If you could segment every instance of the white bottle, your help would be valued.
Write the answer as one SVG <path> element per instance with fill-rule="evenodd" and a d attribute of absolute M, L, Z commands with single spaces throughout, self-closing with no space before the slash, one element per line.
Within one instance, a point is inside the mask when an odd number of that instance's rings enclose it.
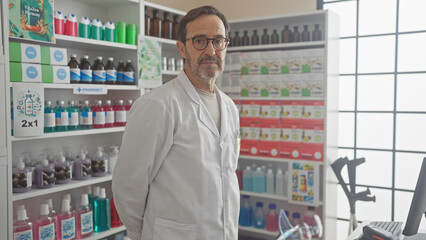
<path fill-rule="evenodd" d="M 276 178 L 276 182 L 275 187 L 276 185 L 275 194 L 278 195 L 283 196 L 284 194 L 284 177 L 280 168 L 277 169 Z"/>
<path fill-rule="evenodd" d="M 274 194 L 275 193 L 274 184 L 274 174 L 272 170 L 273 169 L 268 169 L 266 176 L 266 193 L 270 194 Z"/>
<path fill-rule="evenodd" d="M 243 190 L 246 191 L 253 191 L 253 172 L 250 166 L 247 166 L 245 170 L 243 172 Z"/>
<path fill-rule="evenodd" d="M 108 167 L 108 171 L 111 175 L 113 173 L 118 156 L 119 152 L 118 146 L 111 146 L 112 150 L 109 155 Z"/>

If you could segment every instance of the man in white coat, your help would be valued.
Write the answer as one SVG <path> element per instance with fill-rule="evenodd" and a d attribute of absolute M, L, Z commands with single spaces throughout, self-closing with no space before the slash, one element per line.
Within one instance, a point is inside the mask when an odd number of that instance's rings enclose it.
<path fill-rule="evenodd" d="M 224 70 L 224 60 L 229 40 L 226 38 L 229 28 L 226 18 L 215 8 L 207 5 L 190 11 L 180 22 L 177 47 L 181 55 L 185 60 L 185 68 L 175 79 L 139 98 L 131 108 L 121 147 L 121 151 L 113 174 L 112 189 L 117 210 L 132 240 L 236 240 L 238 236 L 239 190 L 236 172 L 239 150 L 239 120 L 238 111 L 233 101 L 215 86 L 215 81 Z"/>

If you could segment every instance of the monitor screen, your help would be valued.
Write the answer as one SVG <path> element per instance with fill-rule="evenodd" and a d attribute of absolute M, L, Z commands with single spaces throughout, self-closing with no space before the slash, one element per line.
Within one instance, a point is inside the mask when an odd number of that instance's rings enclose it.
<path fill-rule="evenodd" d="M 423 215 L 426 211 L 426 158 L 424 158 L 421 169 L 419 175 L 412 201 L 403 232 L 403 235 L 407 236 L 411 236 L 417 234 L 420 223 L 422 219 Z"/>

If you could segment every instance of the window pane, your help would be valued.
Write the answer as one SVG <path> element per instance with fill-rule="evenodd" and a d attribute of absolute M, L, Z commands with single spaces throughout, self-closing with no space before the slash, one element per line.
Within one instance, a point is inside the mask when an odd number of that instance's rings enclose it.
<path fill-rule="evenodd" d="M 355 77 L 351 76 L 344 76 L 339 78 L 339 110 L 347 110 L 354 111 L 355 103 Z"/>
<path fill-rule="evenodd" d="M 425 58 L 426 50 L 426 33 L 417 33 L 415 34 L 409 34 L 399 35 L 398 44 L 398 71 L 426 71 L 426 56 Z"/>
<path fill-rule="evenodd" d="M 424 104 L 426 101 L 426 94 L 424 94 L 426 87 L 426 74 L 400 74 L 397 78 L 397 111 L 426 111 L 426 104 Z"/>
<path fill-rule="evenodd" d="M 338 142 L 338 146 L 345 147 L 353 147 L 354 145 L 354 113 L 339 113 L 339 119 L 338 138 L 339 136 Z"/>
<path fill-rule="evenodd" d="M 358 68 L 359 73 L 387 72 L 394 72 L 395 54 L 395 36 L 382 36 L 380 37 L 368 37 L 359 39 L 359 59 L 358 63 L 359 69 Z"/>
<path fill-rule="evenodd" d="M 422 0 L 400 0 L 399 3 L 399 32 L 409 31 L 426 30 L 426 15 L 424 11 L 426 8 L 426 1 Z"/>
<path fill-rule="evenodd" d="M 393 118 L 392 114 L 360 113 L 358 114 L 357 139 L 357 146 L 363 148 L 375 148 L 392 149 L 393 129 Z"/>
<path fill-rule="evenodd" d="M 396 20 L 396 0 L 359 0 L 359 35 L 377 34 L 395 32 Z M 380 12 L 377 11 L 380 9 Z"/>
<path fill-rule="evenodd" d="M 351 38 L 353 39 L 344 39 L 340 40 L 340 53 L 339 66 L 340 74 L 354 74 L 355 72 L 355 65 L 356 55 L 355 57 L 356 49 L 356 42 L 355 38 Z"/>
<path fill-rule="evenodd" d="M 357 219 L 360 220 L 389 221 L 391 220 L 391 208 L 392 210 L 391 201 L 391 190 L 386 190 L 371 188 L 371 194 L 376 196 L 376 202 L 365 202 L 361 201 L 357 202 Z M 360 189 L 356 192 L 361 191 Z"/>
<path fill-rule="evenodd" d="M 337 190 L 337 216 L 338 218 L 349 219 L 350 215 L 350 209 L 348 201 L 346 196 L 340 184 L 339 183 Z M 348 227 L 345 229 L 348 230 Z M 337 238 L 340 239 L 342 238 Z"/>
<path fill-rule="evenodd" d="M 426 114 L 397 114 L 396 125 L 396 149 L 402 150 L 425 151 L 426 141 Z"/>
<path fill-rule="evenodd" d="M 372 75 L 368 76 L 358 76 L 358 99 L 357 97 L 358 104 L 358 110 L 377 110 L 375 111 L 384 110 L 393 110 L 394 104 L 394 75 Z"/>
<path fill-rule="evenodd" d="M 356 177 L 357 184 L 368 185 L 380 186 L 385 187 L 391 187 L 392 183 L 392 153 L 383 151 L 369 151 L 357 150 L 357 158 L 360 158 L 364 157 L 366 161 L 362 164 L 357 167 L 357 179 Z"/>
<path fill-rule="evenodd" d="M 354 157 L 354 150 L 352 149 L 339 149 L 338 152 L 338 157 L 348 157 L 348 159 L 353 159 Z"/>
<path fill-rule="evenodd" d="M 423 159 L 426 155 L 409 153 L 401 153 L 397 152 L 396 155 L 395 178 L 395 187 L 402 189 L 414 190 L 416 185 L 417 180 L 420 170 Z"/>
<path fill-rule="evenodd" d="M 339 220 L 337 222 L 337 239 L 346 239 L 348 237 L 349 221 L 345 221 Z M 347 216 L 346 218 L 348 218 Z"/>
<path fill-rule="evenodd" d="M 413 193 L 396 191 L 395 194 L 395 221 L 399 221 L 406 222 L 413 195 Z M 423 216 L 420 224 L 419 229 L 426 229 L 426 220 Z"/>
<path fill-rule="evenodd" d="M 329 9 L 338 15 L 339 15 L 340 21 L 340 36 L 342 37 L 351 36 L 355 36 L 356 32 L 356 2 L 354 1 L 344 1 L 346 2 L 328 4 L 324 4 L 324 9 Z"/>

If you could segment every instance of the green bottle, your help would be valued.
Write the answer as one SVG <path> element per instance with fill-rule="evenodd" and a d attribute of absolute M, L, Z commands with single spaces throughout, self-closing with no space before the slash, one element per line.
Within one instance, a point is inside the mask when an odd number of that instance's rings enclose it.
<path fill-rule="evenodd" d="M 94 222 L 94 231 L 96 232 L 100 232 L 108 230 L 111 228 L 110 207 L 110 199 L 106 197 L 105 188 L 100 188 L 100 192 L 98 198 L 94 200 L 93 216 Z"/>
<path fill-rule="evenodd" d="M 55 132 L 56 125 L 55 120 L 55 112 L 51 105 L 51 101 L 47 100 L 46 102 L 45 100 L 44 117 L 44 133 L 48 133 Z"/>
<path fill-rule="evenodd" d="M 79 128 L 79 110 L 77 106 L 75 106 L 75 101 L 71 100 L 69 102 L 68 100 L 68 105 L 67 110 L 69 119 L 69 123 L 68 130 L 78 130 Z"/>

